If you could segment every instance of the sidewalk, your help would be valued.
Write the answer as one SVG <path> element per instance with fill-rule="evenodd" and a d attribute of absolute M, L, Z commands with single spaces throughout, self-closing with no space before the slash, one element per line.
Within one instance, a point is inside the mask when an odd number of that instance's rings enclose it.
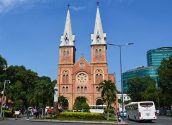
<path fill-rule="evenodd" d="M 74 121 L 60 120 L 56 120 L 42 119 L 31 119 L 28 121 L 33 122 L 51 122 L 66 123 L 80 123 L 95 124 L 101 124 L 116 125 L 128 125 L 128 123 L 124 121 L 122 122 L 115 122 L 117 121 L 113 122 L 105 122 L 91 121 Z"/>

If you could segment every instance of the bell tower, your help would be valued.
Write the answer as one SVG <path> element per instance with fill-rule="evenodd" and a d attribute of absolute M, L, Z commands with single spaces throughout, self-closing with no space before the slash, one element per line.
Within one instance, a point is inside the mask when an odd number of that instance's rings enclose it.
<path fill-rule="evenodd" d="M 95 23 L 94 32 L 95 33 L 91 34 L 91 41 L 92 39 L 91 47 L 91 63 L 107 63 L 106 56 L 106 48 L 107 50 L 106 43 L 106 33 L 103 32 L 102 24 L 99 10 L 99 3 L 97 3 L 97 7 L 96 18 Z"/>
<path fill-rule="evenodd" d="M 58 96 L 62 96 L 61 95 L 65 96 L 68 100 L 68 102 L 70 102 L 69 106 L 70 108 L 72 107 L 74 102 L 73 101 L 73 95 L 70 93 L 73 93 L 73 79 L 72 75 L 73 67 L 75 63 L 75 50 L 76 52 L 75 45 L 75 36 L 72 31 L 71 21 L 70 16 L 70 9 L 68 4 L 68 6 L 67 15 L 65 24 L 64 31 L 63 35 L 62 35 L 60 40 L 61 42 L 59 46 L 59 57 L 58 72 L 57 85 L 59 90 L 58 92 Z"/>
<path fill-rule="evenodd" d="M 59 64 L 74 64 L 75 62 L 75 50 L 76 52 L 75 45 L 75 35 L 73 35 L 72 30 L 70 15 L 70 9 L 68 4 L 68 9 L 67 14 L 65 26 L 63 35 L 61 37 L 61 43 L 59 47 Z"/>

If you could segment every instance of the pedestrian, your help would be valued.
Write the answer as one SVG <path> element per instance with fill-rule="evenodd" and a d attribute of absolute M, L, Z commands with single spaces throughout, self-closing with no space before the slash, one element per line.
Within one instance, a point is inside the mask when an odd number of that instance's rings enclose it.
<path fill-rule="evenodd" d="M 30 114 L 31 113 L 29 109 L 26 110 L 27 115 L 27 119 L 25 120 L 29 120 Z"/>

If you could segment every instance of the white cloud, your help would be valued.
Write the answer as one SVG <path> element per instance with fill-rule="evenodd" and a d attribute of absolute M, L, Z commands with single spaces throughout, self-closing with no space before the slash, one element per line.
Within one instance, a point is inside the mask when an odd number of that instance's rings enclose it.
<path fill-rule="evenodd" d="M 44 2 L 47 0 L 0 0 L 0 13 L 7 12 L 17 7 L 27 5 L 33 5 L 35 3 L 40 2 Z"/>
<path fill-rule="evenodd" d="M 75 11 L 78 11 L 86 9 L 86 7 L 84 6 L 80 7 L 73 6 L 69 7 Z"/>
<path fill-rule="evenodd" d="M 133 0 L 107 0 L 107 4 L 109 5 L 113 4 L 111 3 L 113 2 L 116 1 L 114 2 L 124 3 L 128 2 L 131 3 L 135 1 Z"/>

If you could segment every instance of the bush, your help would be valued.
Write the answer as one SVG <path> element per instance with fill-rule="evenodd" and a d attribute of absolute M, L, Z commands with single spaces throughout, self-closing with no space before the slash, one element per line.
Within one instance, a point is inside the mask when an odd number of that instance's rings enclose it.
<path fill-rule="evenodd" d="M 13 113 L 12 110 L 4 110 L 4 115 L 5 117 L 9 117 L 9 118 L 13 117 Z"/>
<path fill-rule="evenodd" d="M 89 106 L 87 103 L 84 103 L 80 106 L 82 107 L 82 111 L 85 112 L 89 112 L 90 107 Z"/>
<path fill-rule="evenodd" d="M 106 109 L 108 108 L 104 109 L 104 113 L 107 114 L 107 112 L 112 113 L 110 114 L 114 114 L 114 109 Z"/>
<path fill-rule="evenodd" d="M 63 112 L 60 114 L 60 118 L 76 119 L 79 119 L 82 120 L 80 119 L 85 120 L 105 120 L 105 118 L 103 114 L 96 113 L 82 112 Z"/>

